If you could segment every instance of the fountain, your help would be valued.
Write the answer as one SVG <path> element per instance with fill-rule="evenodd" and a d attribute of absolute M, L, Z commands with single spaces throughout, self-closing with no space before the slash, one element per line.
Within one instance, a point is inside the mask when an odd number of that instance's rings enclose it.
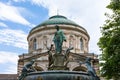
<path fill-rule="evenodd" d="M 84 62 L 79 61 L 79 63 L 80 65 L 85 64 L 87 68 L 87 72 L 79 71 L 70 71 L 68 66 L 67 66 L 69 62 L 69 54 L 71 49 L 72 51 L 73 47 L 68 47 L 70 48 L 66 49 L 64 53 L 63 52 L 62 47 L 63 41 L 66 41 L 66 39 L 63 32 L 60 29 L 59 31 L 59 26 L 56 25 L 55 27 L 57 30 L 53 39 L 55 46 L 55 50 L 54 54 L 52 51 L 51 53 L 51 50 L 53 46 L 52 44 L 51 46 L 48 50 L 48 58 L 49 62 L 48 67 L 48 71 L 36 71 L 36 70 L 32 68 L 33 63 L 34 65 L 35 60 L 33 60 L 29 63 L 24 66 L 22 72 L 20 77 L 19 75 L 19 80 L 100 80 L 98 76 L 96 75 L 95 71 L 91 66 L 91 58 L 86 58 L 85 62 Z"/>

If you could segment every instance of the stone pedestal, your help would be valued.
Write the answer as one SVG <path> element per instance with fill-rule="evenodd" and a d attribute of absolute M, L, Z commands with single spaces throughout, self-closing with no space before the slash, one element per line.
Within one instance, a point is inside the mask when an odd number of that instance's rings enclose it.
<path fill-rule="evenodd" d="M 48 70 L 69 70 L 69 68 L 65 66 L 51 66 L 53 67 L 49 67 Z"/>
<path fill-rule="evenodd" d="M 50 70 L 69 70 L 69 68 L 68 68 L 66 64 L 65 66 L 66 60 L 66 59 L 65 55 L 61 54 L 54 54 L 53 57 L 54 61 L 52 66 L 47 69 Z"/>

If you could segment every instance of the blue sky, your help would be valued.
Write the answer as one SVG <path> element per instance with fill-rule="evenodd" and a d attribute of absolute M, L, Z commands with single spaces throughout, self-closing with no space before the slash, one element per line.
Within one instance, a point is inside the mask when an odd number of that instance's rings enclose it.
<path fill-rule="evenodd" d="M 110 12 L 105 7 L 109 2 L 109 0 L 0 0 L 0 73 L 17 73 L 17 65 L 18 55 L 25 53 L 29 52 L 28 51 L 27 35 L 28 35 L 30 30 L 34 27 L 39 24 L 45 20 L 47 20 L 49 17 L 57 14 L 57 12 L 61 15 L 65 16 L 69 19 L 70 19 L 74 21 L 85 28 L 88 32 L 91 38 L 90 37 L 89 48 L 89 52 L 93 52 L 96 54 L 100 54 L 99 47 L 98 49 L 97 43 L 100 36 L 101 36 L 100 31 L 100 26 L 102 26 L 104 22 L 105 18 L 106 19 L 104 15 L 105 12 Z"/>

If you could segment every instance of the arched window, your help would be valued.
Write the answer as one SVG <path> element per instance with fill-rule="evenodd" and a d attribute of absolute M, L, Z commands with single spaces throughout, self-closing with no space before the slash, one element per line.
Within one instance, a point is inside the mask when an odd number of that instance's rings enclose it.
<path fill-rule="evenodd" d="M 38 40 L 34 39 L 33 44 L 33 49 L 36 50 L 37 48 L 37 41 Z"/>
<path fill-rule="evenodd" d="M 83 50 L 84 49 L 84 45 L 83 40 L 84 39 L 80 38 L 80 50 Z"/>
<path fill-rule="evenodd" d="M 47 45 L 48 47 L 47 40 L 48 39 L 47 36 L 43 36 L 43 49 L 46 49 Z"/>
<path fill-rule="evenodd" d="M 87 68 L 86 68 L 82 66 L 78 66 L 76 67 L 71 71 L 80 71 L 87 72 Z"/>
<path fill-rule="evenodd" d="M 74 40 L 73 36 L 70 36 L 69 41 L 69 47 L 74 47 L 74 43 L 73 45 Z"/>
<path fill-rule="evenodd" d="M 28 40 L 29 48 L 29 50 L 32 49 L 32 39 L 33 41 L 32 37 L 29 42 Z"/>

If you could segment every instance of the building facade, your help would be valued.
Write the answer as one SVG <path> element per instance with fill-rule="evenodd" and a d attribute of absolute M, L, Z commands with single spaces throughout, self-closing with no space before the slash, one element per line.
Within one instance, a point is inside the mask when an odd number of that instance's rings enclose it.
<path fill-rule="evenodd" d="M 0 74 L 0 80 L 17 80 L 17 74 Z"/>
<path fill-rule="evenodd" d="M 36 60 L 34 65 L 33 65 L 36 70 L 39 71 L 47 71 L 48 69 L 48 50 L 52 43 L 54 45 L 53 41 L 53 38 L 56 31 L 55 27 L 56 25 L 60 27 L 60 28 L 64 33 L 66 38 L 66 42 L 63 42 L 62 50 L 64 54 L 64 52 L 65 50 L 70 47 L 73 47 L 74 49 L 70 51 L 69 62 L 67 66 L 69 67 L 70 71 L 87 71 L 87 69 L 85 65 L 80 66 L 79 61 L 85 62 L 86 57 L 90 57 L 95 60 L 92 61 L 92 65 L 97 72 L 99 70 L 98 63 L 97 55 L 96 55 L 93 53 L 89 53 L 89 49 L 88 45 L 89 43 L 90 37 L 86 30 L 81 26 L 70 20 L 63 16 L 59 15 L 56 15 L 51 17 L 49 19 L 43 22 L 37 26 L 32 29 L 29 34 L 27 38 L 28 42 L 29 50 L 28 48 L 28 53 L 25 53 L 21 55 L 19 55 L 18 66 L 18 72 L 19 76 L 23 67 L 26 63 L 30 62 L 31 59 L 35 59 Z M 53 47 L 53 51 L 55 50 L 55 46 L 54 46 Z"/>

